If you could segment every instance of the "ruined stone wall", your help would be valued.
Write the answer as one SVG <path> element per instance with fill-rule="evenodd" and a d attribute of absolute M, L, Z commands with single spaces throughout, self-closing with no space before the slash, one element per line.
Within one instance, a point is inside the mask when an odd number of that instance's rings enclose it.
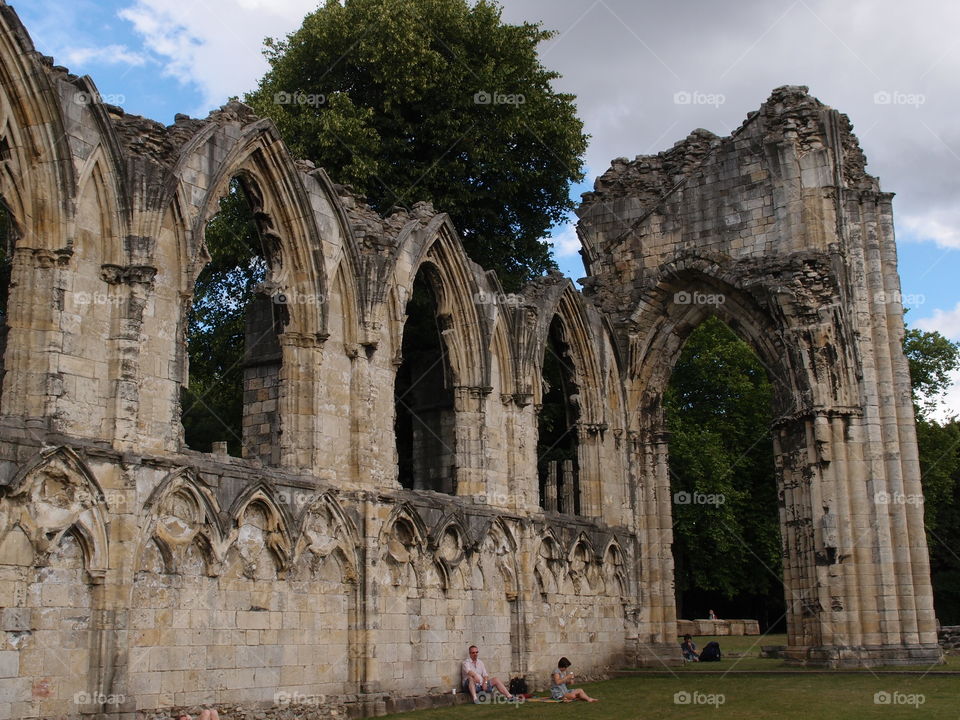
<path fill-rule="evenodd" d="M 586 674 L 600 675 L 624 661 L 636 597 L 634 513 L 627 500 L 626 416 L 616 354 L 601 317 L 563 277 L 549 276 L 506 303 L 495 279 L 467 259 L 449 218 L 425 204 L 382 218 L 321 170 L 291 157 L 271 124 L 234 102 L 201 121 L 179 116 L 169 128 L 100 103 L 93 84 L 39 56 L 11 10 L 0 2 L 0 127 L 12 150 L 0 176 L 0 194 L 17 226 L 0 411 L 0 575 L 4 577 L 0 717 L 131 717 L 212 703 L 241 712 L 279 716 L 291 701 L 299 717 L 379 713 L 459 686 L 459 665 L 470 642 L 480 645 L 489 667 L 505 680 L 519 673 L 541 687 L 560 654 L 575 657 Z M 194 451 L 184 445 L 179 396 L 191 373 L 184 335 L 194 284 L 209 257 L 203 232 L 234 177 L 243 182 L 265 241 L 267 276 L 255 308 L 284 306 L 276 342 L 249 344 L 246 360 L 244 458 Z M 400 362 L 406 303 L 418 272 L 428 266 L 435 275 L 454 383 L 455 495 L 401 489 L 397 480 L 393 382 Z M 544 513 L 539 506 L 536 451 L 540 372 L 548 329 L 555 316 L 566 326 L 583 407 L 583 516 Z"/>
<path fill-rule="evenodd" d="M 579 226 L 590 274 L 585 291 L 610 319 L 624 360 L 635 456 L 645 500 L 638 503 L 641 557 L 652 596 L 641 627 L 655 638 L 661 623 L 673 620 L 672 558 L 664 551 L 672 536 L 663 393 L 685 337 L 706 317 L 716 314 L 752 344 L 767 369 L 774 388 L 774 442 L 779 489 L 790 658 L 836 665 L 938 659 L 912 410 L 909 377 L 902 348 L 903 314 L 895 259 L 891 199 L 864 170 L 865 160 L 847 118 L 808 95 L 806 87 L 782 87 L 730 137 L 720 138 L 700 129 L 660 155 L 617 160 L 584 197 Z"/>
<path fill-rule="evenodd" d="M 13 12 L 0 1 L 0 126 L 4 141 L 0 193 L 16 225 L 0 410 L 0 567 L 3 632 L 0 665 L 0 717 L 128 717 L 211 703 L 278 718 L 292 701 L 300 718 L 379 713 L 451 692 L 470 643 L 501 678 L 522 674 L 542 688 L 558 656 L 570 656 L 588 677 L 655 654 L 676 661 L 668 447 L 660 399 L 686 334 L 716 313 L 756 346 L 776 386 L 775 444 L 779 471 L 791 658 L 830 665 L 937 659 L 920 505 L 875 502 L 920 491 L 901 326 L 889 197 L 875 187 L 846 120 L 796 87 L 781 89 L 729 139 L 698 132 L 662 155 L 615 162 L 584 202 L 580 227 L 590 277 L 583 295 L 559 274 L 545 275 L 512 297 L 466 256 L 450 219 L 424 202 L 382 217 L 321 169 L 291 157 L 273 125 L 233 102 L 200 121 L 181 116 L 168 128 L 99 102 L 94 85 L 37 55 Z M 267 275 L 259 302 L 284 306 L 275 344 L 247 369 L 247 449 L 243 458 L 194 451 L 184 445 L 179 394 L 190 374 L 184 331 L 196 279 L 209 257 L 203 232 L 234 177 L 246 186 L 266 246 Z M 421 270 L 431 275 L 452 374 L 455 495 L 399 487 L 394 392 L 409 296 Z M 578 419 L 579 517 L 540 509 L 536 419 L 543 399 L 542 359 L 554 321 L 569 352 Z"/>

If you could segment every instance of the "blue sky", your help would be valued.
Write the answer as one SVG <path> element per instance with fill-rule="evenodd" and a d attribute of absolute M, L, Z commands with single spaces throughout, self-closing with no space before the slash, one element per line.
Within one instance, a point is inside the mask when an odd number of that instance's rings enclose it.
<path fill-rule="evenodd" d="M 927 0 L 902 3 L 889 0 L 742 0 L 735 4 L 693 0 L 666 3 L 649 0 L 503 0 L 505 21 L 538 21 L 559 32 L 540 49 L 544 64 L 563 73 L 556 87 L 574 93 L 592 143 L 587 153 L 588 181 L 573 191 L 577 198 L 615 157 L 659 152 L 700 126 L 726 136 L 780 84 L 806 84 L 819 99 L 849 115 L 869 160 L 868 171 L 880 177 L 884 189 L 898 193 L 894 202 L 902 283 L 910 324 L 960 340 L 960 175 L 960 46 L 954 32 L 960 25 L 960 7 Z M 260 51 L 263 36 L 281 37 L 298 27 L 304 13 L 316 7 L 315 0 L 33 0 L 12 2 L 38 48 L 75 73 L 91 75 L 104 98 L 128 112 L 171 123 L 176 112 L 199 116 L 253 87 L 266 66 Z M 574 230 L 569 225 L 555 230 L 555 247 L 561 268 L 574 279 L 582 276 Z M 949 399 L 949 409 L 960 413 L 960 389 Z M 714 99 L 706 102 L 682 102 L 691 95 Z"/>

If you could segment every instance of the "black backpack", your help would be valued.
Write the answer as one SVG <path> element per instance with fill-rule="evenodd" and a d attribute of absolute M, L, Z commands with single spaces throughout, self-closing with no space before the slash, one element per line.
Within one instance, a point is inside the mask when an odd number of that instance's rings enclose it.
<path fill-rule="evenodd" d="M 699 662 L 709 662 L 720 661 L 722 657 L 721 649 L 718 642 L 714 641 L 710 641 L 706 645 L 700 653 L 699 658 Z"/>
<path fill-rule="evenodd" d="M 508 689 L 509 689 L 510 694 L 516 696 L 529 694 L 529 690 L 527 682 L 524 677 L 518 677 L 520 676 L 511 678 Z"/>

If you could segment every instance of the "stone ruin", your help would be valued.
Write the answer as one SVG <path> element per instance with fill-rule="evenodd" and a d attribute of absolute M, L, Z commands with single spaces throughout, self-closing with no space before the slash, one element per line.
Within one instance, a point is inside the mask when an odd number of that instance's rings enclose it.
<path fill-rule="evenodd" d="M 587 278 L 582 292 L 554 273 L 505 298 L 495 276 L 468 260 L 449 218 L 425 203 L 381 217 L 323 171 L 290 155 L 272 123 L 233 102 L 200 121 L 181 116 L 168 128 L 100 102 L 94 85 L 37 53 L 13 10 L 0 1 L 0 195 L 11 222 L 0 406 L 0 717 L 145 718 L 207 702 L 231 708 L 230 717 L 316 717 L 372 715 L 421 705 L 459 686 L 459 663 L 471 642 L 500 677 L 522 675 L 541 688 L 558 655 L 573 656 L 589 677 L 623 665 L 677 661 L 670 488 L 663 394 L 684 339 L 713 313 L 753 345 L 775 384 L 775 447 L 790 661 L 831 667 L 940 662 L 921 504 L 902 500 L 921 494 L 889 193 L 864 171 L 865 160 L 847 118 L 796 87 L 781 87 L 728 138 L 698 130 L 663 154 L 614 161 L 578 210 Z M 209 257 L 203 231 L 234 178 L 245 186 L 270 251 L 263 299 L 292 298 L 245 363 L 242 457 L 190 450 L 182 437 L 180 394 L 190 375 L 184 328 L 197 276 Z M 403 329 L 417 282 L 431 288 L 445 369 L 433 387 L 436 409 L 415 400 L 425 430 L 413 428 L 404 466 L 395 437 L 402 411 L 394 382 L 404 370 Z M 563 358 L 570 458 L 538 465 L 538 413 L 550 388 L 542 378 L 545 353 Z"/>

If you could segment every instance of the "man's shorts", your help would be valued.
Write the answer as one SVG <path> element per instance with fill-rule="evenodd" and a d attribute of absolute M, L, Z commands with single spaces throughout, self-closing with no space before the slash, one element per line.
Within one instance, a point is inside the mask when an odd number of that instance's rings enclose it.
<path fill-rule="evenodd" d="M 470 678 L 464 678 L 462 682 L 462 688 L 464 692 L 469 692 L 469 688 L 468 686 L 470 682 Z M 475 683 L 475 688 L 477 692 L 485 692 L 483 688 L 483 683 Z"/>

